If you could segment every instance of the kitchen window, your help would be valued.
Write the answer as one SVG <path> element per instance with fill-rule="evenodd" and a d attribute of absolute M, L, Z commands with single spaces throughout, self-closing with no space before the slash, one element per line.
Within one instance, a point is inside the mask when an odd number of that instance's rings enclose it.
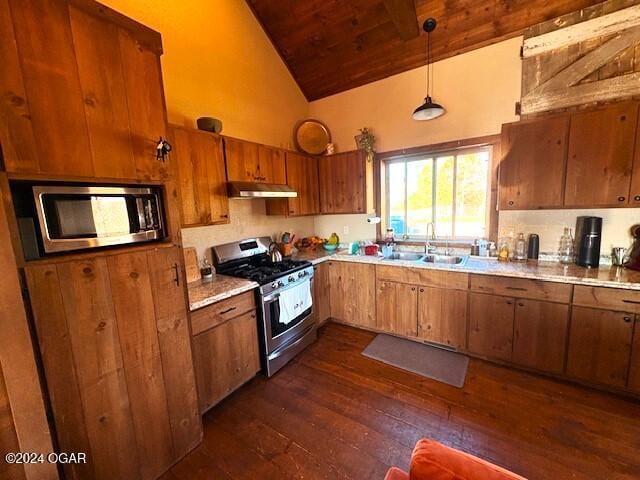
<path fill-rule="evenodd" d="M 387 228 L 393 228 L 396 238 L 422 240 L 426 237 L 427 225 L 432 221 L 438 239 L 463 240 L 489 237 L 490 209 L 489 210 L 492 146 L 482 146 L 460 150 L 391 158 L 386 160 L 384 171 L 386 213 L 384 219 Z"/>

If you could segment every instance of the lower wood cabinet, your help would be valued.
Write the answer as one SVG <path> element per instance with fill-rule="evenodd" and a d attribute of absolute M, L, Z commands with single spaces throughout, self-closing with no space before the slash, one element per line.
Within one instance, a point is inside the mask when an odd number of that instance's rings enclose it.
<path fill-rule="evenodd" d="M 393 333 L 404 336 L 417 337 L 417 287 L 413 285 L 378 280 L 376 287 L 376 328 L 383 331 Z"/>
<path fill-rule="evenodd" d="M 636 394 L 640 394 L 640 317 L 636 314 L 634 333 L 632 344 L 632 351 L 627 389 Z"/>
<path fill-rule="evenodd" d="M 468 292 L 449 289 L 426 287 L 419 287 L 418 294 L 418 306 L 417 310 L 418 316 L 418 337 L 433 342 L 461 349 L 466 348 L 467 314 Z"/>
<path fill-rule="evenodd" d="M 571 377 L 590 382 L 621 388 L 626 386 L 628 374 L 634 323 L 634 315 L 630 313 L 574 306 L 572 312 L 566 374 Z"/>
<path fill-rule="evenodd" d="M 326 263 L 321 263 L 315 266 L 314 265 L 313 296 L 313 310 L 317 325 L 321 325 L 329 319 L 331 315 L 330 306 L 330 277 L 329 272 L 330 266 Z"/>
<path fill-rule="evenodd" d="M 202 440 L 202 427 L 198 409 L 180 254 L 177 246 L 119 254 L 33 264 L 25 267 L 27 282 L 60 451 L 88 453 L 88 464 L 63 465 L 65 477 L 102 479 L 125 478 L 155 479 Z"/>
<path fill-rule="evenodd" d="M 506 361 L 510 361 L 512 357 L 515 299 L 500 296 L 470 293 L 469 310 L 468 351 L 486 357 Z"/>
<path fill-rule="evenodd" d="M 257 319 L 255 310 L 251 310 L 224 322 L 193 337 L 194 359 L 199 396 L 200 411 L 203 413 L 253 377 L 260 369 L 260 362 L 258 342 Z"/>
<path fill-rule="evenodd" d="M 546 302 L 530 300 L 516 300 L 513 349 L 512 361 L 517 364 L 542 371 L 559 374 L 563 373 L 568 327 L 569 305 Z"/>
<path fill-rule="evenodd" d="M 347 323 L 368 328 L 376 328 L 376 306 L 375 294 L 376 288 L 375 265 L 338 261 L 332 261 L 328 263 L 329 269 L 329 279 L 331 286 L 330 307 L 331 317 Z"/>

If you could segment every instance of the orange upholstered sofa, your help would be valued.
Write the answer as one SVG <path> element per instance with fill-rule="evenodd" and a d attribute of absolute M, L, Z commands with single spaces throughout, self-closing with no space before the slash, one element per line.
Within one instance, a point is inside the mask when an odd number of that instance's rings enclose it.
<path fill-rule="evenodd" d="M 384 480 L 527 480 L 522 477 L 476 457 L 445 446 L 432 440 L 423 439 L 418 442 L 412 454 L 410 469 L 408 474 L 402 470 L 394 467 L 387 472 Z"/>

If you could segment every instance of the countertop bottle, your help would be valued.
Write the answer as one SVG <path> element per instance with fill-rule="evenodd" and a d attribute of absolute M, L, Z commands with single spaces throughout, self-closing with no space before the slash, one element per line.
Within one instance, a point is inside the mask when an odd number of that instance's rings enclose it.
<path fill-rule="evenodd" d="M 498 261 L 507 262 L 509 261 L 510 250 L 509 246 L 510 242 L 510 238 L 505 237 L 501 239 L 498 249 Z"/>
<path fill-rule="evenodd" d="M 560 263 L 566 264 L 570 264 L 574 262 L 574 240 L 572 236 L 571 228 L 565 227 L 564 232 L 560 239 L 559 249 L 558 253 Z"/>
<path fill-rule="evenodd" d="M 519 233 L 515 248 L 514 257 L 515 261 L 526 261 L 526 243 L 524 237 L 524 233 Z"/>

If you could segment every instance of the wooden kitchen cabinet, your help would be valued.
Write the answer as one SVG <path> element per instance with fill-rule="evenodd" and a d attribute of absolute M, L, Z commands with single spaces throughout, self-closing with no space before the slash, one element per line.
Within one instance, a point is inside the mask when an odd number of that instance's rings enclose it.
<path fill-rule="evenodd" d="M 201 441 L 202 429 L 198 408 L 180 263 L 180 257 L 177 246 L 85 259 L 28 265 L 26 269 L 27 281 L 60 450 L 90 452 L 91 462 L 85 465 L 64 465 L 68 478 L 156 478 Z M 113 445 L 127 445 L 126 449 L 113 448 Z"/>
<path fill-rule="evenodd" d="M 317 325 L 321 325 L 327 321 L 331 316 L 330 303 L 330 291 L 331 285 L 329 272 L 330 268 L 328 264 L 324 262 L 314 266 L 313 292 L 313 309 Z"/>
<path fill-rule="evenodd" d="M 569 305 L 531 300 L 516 299 L 514 332 L 513 355 L 512 361 L 517 364 L 542 371 L 559 374 L 563 373 L 567 337 L 568 333 Z"/>
<path fill-rule="evenodd" d="M 166 118 L 160 65 L 161 43 L 159 34 L 105 7 L 95 8 L 91 3 L 49 2 L 41 0 L 4 0 L 0 5 L 2 33 L 5 66 L 0 73 L 0 86 L 2 95 L 0 139 L 3 148 L 5 169 L 11 173 L 45 174 L 53 176 L 156 180 L 167 178 L 167 165 L 156 160 L 156 145 L 159 138 L 166 136 Z"/>
<path fill-rule="evenodd" d="M 499 165 L 499 208 L 504 209 L 532 209 L 558 207 L 563 205 L 564 182 L 569 126 L 569 116 L 562 116 L 557 118 L 530 120 L 503 125 L 501 139 L 502 145 L 501 149 L 503 157 Z"/>
<path fill-rule="evenodd" d="M 260 361 L 258 345 L 257 319 L 255 310 L 251 310 L 224 322 L 193 337 L 194 359 L 199 395 L 200 411 L 203 413 L 253 377 L 260 369 Z"/>
<path fill-rule="evenodd" d="M 464 291 L 429 287 L 419 287 L 418 296 L 418 337 L 433 343 L 437 343 L 460 349 L 464 349 L 466 345 L 468 292 Z"/>
<path fill-rule="evenodd" d="M 329 281 L 331 285 L 330 306 L 331 317 L 341 322 L 372 329 L 376 329 L 376 302 L 375 295 L 376 289 L 375 266 L 371 264 L 358 264 L 349 262 L 331 261 L 329 265 Z"/>
<path fill-rule="evenodd" d="M 590 382 L 621 388 L 626 387 L 634 322 L 634 315 L 631 313 L 574 306 L 572 310 L 566 372 L 568 376 Z"/>
<path fill-rule="evenodd" d="M 627 102 L 592 111 L 576 113 L 571 116 L 564 206 L 577 207 L 618 206 L 627 204 L 630 190 L 635 140 L 638 117 L 638 104 L 634 102 Z"/>
<path fill-rule="evenodd" d="M 297 197 L 282 199 L 275 199 L 267 200 L 267 214 L 272 215 L 285 215 L 290 216 L 313 215 L 320 213 L 319 185 L 318 172 L 318 159 L 314 157 L 291 152 L 285 152 L 286 168 L 286 183 L 297 192 Z"/>
<path fill-rule="evenodd" d="M 319 157 L 319 183 L 320 211 L 324 214 L 366 213 L 367 203 L 366 165 L 365 152 L 361 150 L 357 150 L 338 154 Z"/>
<path fill-rule="evenodd" d="M 229 137 L 224 137 L 224 144 L 227 175 L 228 181 L 237 181 L 282 184 L 286 184 L 286 172 L 284 152 L 278 149 L 261 145 L 255 143 Z"/>
<path fill-rule="evenodd" d="M 173 144 L 172 157 L 176 167 L 181 213 L 181 223 L 182 227 L 220 224 L 229 222 L 229 202 L 226 190 L 226 178 L 222 138 L 214 134 L 175 126 L 171 127 L 171 137 Z"/>
<path fill-rule="evenodd" d="M 417 305 L 418 299 L 418 286 L 386 281 L 377 281 L 376 290 L 376 328 L 385 332 L 393 333 L 404 336 L 417 337 Z"/>
<path fill-rule="evenodd" d="M 492 295 L 469 293 L 469 302 L 468 351 L 486 357 L 506 361 L 512 360 L 515 299 L 511 298 Z"/>
<path fill-rule="evenodd" d="M 636 206 L 640 205 L 640 108 L 637 122 L 635 144 L 635 150 L 631 180 L 631 184 L 629 202 L 632 206 Z"/>
<path fill-rule="evenodd" d="M 632 343 L 632 350 L 630 362 L 627 389 L 633 393 L 640 394 L 640 317 L 636 314 L 634 331 Z"/>

